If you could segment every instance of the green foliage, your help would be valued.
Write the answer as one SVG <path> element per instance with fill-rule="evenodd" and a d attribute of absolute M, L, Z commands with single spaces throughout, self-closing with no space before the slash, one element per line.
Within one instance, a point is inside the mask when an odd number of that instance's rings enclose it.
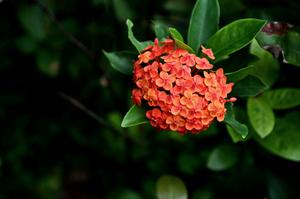
<path fill-rule="evenodd" d="M 294 42 L 299 40 L 300 39 L 300 35 L 299 30 L 286 30 L 288 31 L 282 34 L 277 34 L 276 32 L 272 34 L 268 34 L 263 32 L 259 34 L 257 38 L 259 43 L 263 46 L 273 47 L 278 48 L 282 53 L 284 57 L 284 62 L 297 66 L 300 66 L 300 60 L 299 56 L 300 52 L 300 46 L 299 42 Z"/>
<path fill-rule="evenodd" d="M 155 0 L 101 0 L 75 1 L 68 0 L 14 1 L 0 1 L 0 139 L 0 173 L 1 185 L 0 198 L 26 198 L 37 199 L 60 198 L 91 198 L 124 199 L 157 198 L 156 183 L 158 176 L 169 174 L 179 176 L 184 180 L 191 199 L 238 198 L 299 198 L 299 134 L 300 100 L 299 87 L 299 68 L 291 65 L 299 66 L 299 1 L 285 1 L 283 7 L 280 1 L 263 1 L 221 0 L 217 1 Z M 162 41 L 170 36 L 169 27 L 174 27 L 187 37 L 187 45 L 183 40 L 177 39 L 176 45 L 195 53 L 202 43 L 207 48 L 207 41 L 216 53 L 217 59 L 212 70 L 222 67 L 228 77 L 228 82 L 234 82 L 233 92 L 228 97 L 238 97 L 233 107 L 228 103 L 226 118 L 224 123 L 214 122 L 207 130 L 198 134 L 181 135 L 175 132 L 160 132 L 148 125 L 137 125 L 147 123 L 144 112 L 134 106 L 123 121 L 124 114 L 130 103 L 130 90 L 133 86 L 132 77 L 118 73 L 132 74 L 133 62 L 144 48 L 151 43 L 142 40 L 153 40 L 155 36 Z M 170 175 L 160 192 L 168 196 L 181 190 L 182 197 L 188 198 L 182 181 Z M 262 18 L 282 23 L 274 23 L 272 31 L 258 31 L 265 21 L 250 19 L 244 17 Z M 270 106 L 275 117 L 274 129 L 267 135 L 257 133 L 270 131 L 272 119 L 266 120 L 270 115 Z M 221 30 L 217 31 L 218 21 L 218 1 L 220 5 L 220 24 Z M 116 51 L 136 48 L 137 52 Z M 253 101 L 251 107 L 247 108 L 247 102 Z M 124 27 L 127 18 L 133 19 L 135 27 L 129 19 Z"/>
<path fill-rule="evenodd" d="M 186 188 L 183 182 L 178 178 L 174 176 L 166 175 L 165 176 L 161 176 L 158 180 L 156 186 L 156 190 L 158 199 L 187 199 L 188 197 Z"/>
<path fill-rule="evenodd" d="M 188 33 L 188 45 L 197 53 L 201 45 L 207 41 L 209 37 L 215 33 L 217 31 L 219 23 L 220 10 L 218 2 L 218 0 L 197 0 L 194 6 L 190 19 Z"/>
<path fill-rule="evenodd" d="M 254 76 L 250 75 L 247 76 L 247 77 L 237 82 L 236 83 L 231 94 L 231 95 L 241 97 L 251 97 L 256 96 L 267 90 L 267 87 L 261 80 Z"/>
<path fill-rule="evenodd" d="M 129 127 L 141 124 L 147 123 L 147 119 L 146 119 L 144 110 L 141 108 L 135 105 L 133 105 L 129 110 L 124 117 L 122 122 L 121 125 L 123 127 Z"/>
<path fill-rule="evenodd" d="M 275 123 L 275 117 L 272 109 L 268 103 L 267 101 L 260 97 L 256 97 L 258 98 L 250 98 L 248 99 L 247 108 L 249 119 L 252 125 L 255 130 L 259 135 L 262 139 L 269 135 L 272 131 L 274 127 Z"/>
<path fill-rule="evenodd" d="M 238 153 L 237 148 L 231 145 L 225 144 L 223 145 L 218 146 L 212 150 L 209 156 L 207 163 L 207 167 L 212 170 L 215 171 L 222 171 L 228 169 L 237 163 L 238 159 Z"/>
<path fill-rule="evenodd" d="M 277 60 L 267 51 L 260 47 L 256 40 L 253 40 L 250 47 L 250 53 L 251 53 L 259 58 L 259 60 L 251 64 L 253 67 L 250 74 L 255 76 L 260 79 L 263 83 L 269 87 L 271 87 L 276 81 L 278 77 L 279 73 L 279 64 Z"/>
<path fill-rule="evenodd" d="M 217 60 L 219 60 L 232 53 L 244 47 L 252 41 L 252 40 L 262 28 L 266 23 L 266 21 L 257 19 L 240 19 L 229 24 L 225 26 L 216 32 L 207 42 L 207 47 L 212 49 L 214 53 Z"/>
<path fill-rule="evenodd" d="M 270 90 L 264 93 L 263 96 L 273 109 L 286 109 L 295 107 L 299 105 L 300 105 L 300 89 L 294 88 L 280 88 L 278 89 Z"/>
<path fill-rule="evenodd" d="M 273 131 L 270 135 L 263 139 L 257 137 L 256 140 L 264 147 L 271 152 L 277 155 L 290 160 L 296 161 L 300 161 L 300 135 L 299 131 L 300 125 L 298 120 L 300 116 L 300 112 L 292 112 L 288 114 L 287 114 L 283 117 L 277 117 L 276 124 Z"/>
<path fill-rule="evenodd" d="M 19 19 L 23 27 L 27 32 L 27 33 L 35 39 L 37 40 L 41 40 L 45 38 L 47 33 L 45 17 L 40 9 L 36 6 L 21 6 L 19 12 L 18 11 L 19 17 Z"/>
<path fill-rule="evenodd" d="M 184 49 L 191 53 L 195 53 L 195 52 L 191 47 L 184 43 L 184 40 L 180 33 L 174 28 L 169 28 L 169 33 L 170 31 L 171 36 L 175 41 L 176 45 L 180 48 Z"/>
<path fill-rule="evenodd" d="M 169 28 L 169 30 L 171 37 L 175 40 L 177 40 L 181 42 L 184 42 L 184 40 L 181 34 L 174 28 Z"/>
<path fill-rule="evenodd" d="M 107 52 L 103 50 L 104 55 L 105 55 L 110 62 L 111 66 L 118 71 L 124 74 L 131 75 L 133 70 L 133 63 L 134 57 L 132 53 L 126 52 Z"/>
<path fill-rule="evenodd" d="M 162 40 L 168 36 L 169 36 L 169 33 L 168 26 L 162 22 L 158 21 L 154 21 L 153 25 L 153 29 L 157 38 L 161 41 Z"/>
<path fill-rule="evenodd" d="M 246 137 L 248 134 L 248 129 L 246 125 L 242 124 L 235 119 L 235 116 L 233 110 L 232 103 L 227 103 L 226 106 L 227 111 L 224 119 L 225 123 L 231 127 L 234 131 L 235 132 L 241 136 L 242 138 L 246 138 Z"/>
<path fill-rule="evenodd" d="M 133 33 L 132 29 L 134 25 L 133 24 L 131 20 L 127 19 L 126 24 L 127 24 L 128 32 L 128 37 L 131 42 L 138 51 L 139 52 L 140 52 L 144 49 L 149 45 L 152 43 L 150 42 L 141 42 L 136 39 Z"/>

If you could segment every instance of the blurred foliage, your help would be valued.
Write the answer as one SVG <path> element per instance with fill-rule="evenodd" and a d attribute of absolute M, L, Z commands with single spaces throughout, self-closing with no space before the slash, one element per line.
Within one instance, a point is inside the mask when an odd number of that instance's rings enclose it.
<path fill-rule="evenodd" d="M 0 187 L 0 198 L 29 198 L 33 199 L 68 198 L 76 199 L 91 198 L 125 199 L 156 198 L 156 181 L 161 175 L 168 174 L 180 177 L 184 181 L 191 199 L 204 198 L 298 198 L 300 194 L 298 187 L 300 165 L 297 158 L 284 159 L 291 149 L 298 156 L 300 146 L 289 140 L 299 140 L 299 106 L 286 110 L 274 110 L 278 116 L 274 129 L 274 133 L 263 140 L 254 133 L 254 129 L 248 129 L 257 142 L 251 139 L 233 145 L 234 130 L 229 137 L 223 124 L 214 124 L 206 131 L 198 135 L 181 136 L 173 132 L 157 132 L 147 125 L 124 129 L 120 127 L 122 118 L 131 105 L 130 99 L 131 77 L 125 76 L 112 69 L 102 51 L 134 50 L 127 37 L 126 19 L 135 20 L 133 31 L 140 42 L 154 38 L 153 26 L 168 27 L 176 27 L 186 39 L 189 19 L 195 0 L 90 0 L 86 1 L 56 0 L 38 0 L 18 1 L 2 0 L 0 4 Z M 251 17 L 284 22 L 299 26 L 299 15 L 300 5 L 299 1 L 285 0 L 248 1 L 242 0 L 220 0 L 221 26 L 240 18 Z M 264 73 L 258 75 L 255 71 L 243 79 L 236 79 L 247 86 L 249 78 L 256 79 L 258 84 L 250 88 L 254 94 L 265 88 L 299 87 L 300 83 L 299 76 L 300 68 L 289 64 L 299 61 L 299 56 L 287 55 L 291 62 L 283 62 L 284 58 L 280 56 L 276 59 L 262 49 L 253 50 L 252 53 L 258 57 L 265 57 L 251 67 L 262 67 L 267 64 L 272 65 L 271 72 L 278 71 L 278 77 L 264 79 Z M 285 44 L 283 48 L 289 50 L 286 43 L 292 43 L 292 49 L 299 50 L 298 41 L 291 42 L 300 35 L 292 33 L 279 44 Z M 236 105 L 236 116 L 244 123 L 250 123 L 241 108 L 238 112 L 238 107 L 245 106 L 246 101 L 241 98 Z M 233 54 L 237 59 L 237 63 L 245 62 L 244 57 L 238 52 Z M 163 38 L 164 31 L 156 29 Z M 250 56 L 249 63 L 254 60 Z M 266 97 L 274 95 L 266 93 Z"/>

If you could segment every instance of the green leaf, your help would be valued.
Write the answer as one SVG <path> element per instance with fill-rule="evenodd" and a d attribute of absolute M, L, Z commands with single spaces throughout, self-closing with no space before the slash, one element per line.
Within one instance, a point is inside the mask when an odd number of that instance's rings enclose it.
<path fill-rule="evenodd" d="M 187 191 L 185 186 L 181 179 L 177 178 L 178 177 L 168 175 L 164 175 L 158 179 L 156 186 L 156 188 L 158 199 L 187 199 L 188 197 Z"/>
<path fill-rule="evenodd" d="M 174 28 L 169 28 L 169 33 L 170 31 L 171 37 L 175 40 L 176 40 L 180 41 L 184 43 L 184 40 L 182 36 L 179 31 L 178 31 Z"/>
<path fill-rule="evenodd" d="M 242 124 L 235 119 L 235 116 L 233 110 L 233 104 L 231 103 L 227 103 L 226 106 L 227 111 L 225 117 L 224 122 L 230 126 L 233 130 L 243 138 L 247 138 L 246 137 L 248 134 L 248 129 L 246 125 Z"/>
<path fill-rule="evenodd" d="M 294 42 L 296 41 L 300 41 L 300 32 L 290 31 L 286 36 L 283 41 L 282 46 L 284 54 L 285 59 L 287 62 L 288 63 L 296 66 L 300 66 L 300 46 L 299 42 Z"/>
<path fill-rule="evenodd" d="M 249 67 L 242 68 L 234 72 L 228 73 L 226 73 L 227 78 L 228 82 L 237 82 L 243 79 L 248 76 L 251 72 L 253 68 L 253 66 L 247 66 Z"/>
<path fill-rule="evenodd" d="M 263 96 L 273 109 L 286 109 L 295 107 L 299 105 L 300 105 L 300 89 L 294 88 L 279 88 L 281 89 L 276 89 L 268 91 L 263 94 Z"/>
<path fill-rule="evenodd" d="M 160 41 L 167 37 L 168 35 L 169 37 L 169 33 L 168 26 L 162 22 L 158 21 L 154 21 L 153 24 L 153 29 L 155 33 L 155 34 L 159 41 Z"/>
<path fill-rule="evenodd" d="M 257 95 L 263 92 L 268 88 L 261 80 L 254 76 L 250 75 L 247 76 L 247 77 L 237 82 L 234 86 L 231 94 L 232 96 L 245 97 L 252 97 Z"/>
<path fill-rule="evenodd" d="M 22 6 L 18 13 L 19 15 L 19 19 L 21 23 L 21 24 L 28 33 L 29 34 L 34 38 L 38 40 L 41 40 L 45 38 L 46 36 L 47 31 L 46 30 L 46 21 L 44 16 L 41 10 L 36 6 L 24 6 L 23 8 Z"/>
<path fill-rule="evenodd" d="M 210 36 L 214 34 L 217 31 L 219 22 L 220 10 L 218 2 L 218 0 L 197 0 L 196 4 L 194 6 L 190 19 L 188 33 L 188 45 L 191 46 L 194 51 L 197 52 L 202 44 L 206 42 Z"/>
<path fill-rule="evenodd" d="M 299 42 L 294 42 L 300 40 L 300 34 L 298 31 L 292 30 L 288 30 L 285 34 L 281 35 L 275 34 L 277 33 L 271 34 L 267 34 L 263 32 L 259 33 L 257 38 L 260 45 L 264 47 L 265 46 L 279 48 L 278 50 L 282 52 L 284 58 L 284 62 L 297 66 L 300 66 L 300 46 Z"/>
<path fill-rule="evenodd" d="M 147 118 L 145 116 L 145 111 L 141 108 L 135 105 L 133 105 L 126 114 L 123 119 L 122 124 L 121 122 L 121 127 L 129 127 L 138 125 L 143 124 L 148 122 Z"/>
<path fill-rule="evenodd" d="M 236 143 L 244 140 L 241 136 L 241 135 L 236 132 L 232 127 L 226 124 L 226 127 L 227 131 L 231 138 L 234 143 Z"/>
<path fill-rule="evenodd" d="M 179 40 L 175 39 L 174 38 L 175 42 L 175 43 L 178 47 L 188 51 L 188 52 L 193 53 L 195 54 L 194 50 L 189 46 L 183 42 Z"/>
<path fill-rule="evenodd" d="M 178 47 L 186 50 L 191 53 L 195 53 L 193 49 L 191 47 L 184 43 L 183 37 L 181 35 L 175 28 L 169 28 L 169 33 L 170 31 L 171 36 L 175 41 L 175 43 Z"/>
<path fill-rule="evenodd" d="M 276 81 L 278 77 L 279 73 L 279 64 L 277 60 L 273 57 L 273 55 L 264 49 L 260 47 L 256 40 L 257 39 L 254 39 L 251 44 L 250 49 L 251 54 L 256 55 L 260 59 L 250 65 L 254 67 L 253 68 L 250 74 L 251 74 L 255 76 L 260 79 L 263 83 L 269 87 L 271 87 Z"/>
<path fill-rule="evenodd" d="M 249 98 L 247 104 L 247 110 L 249 119 L 254 129 L 258 134 L 261 138 L 263 138 L 269 135 L 272 131 L 274 127 L 275 123 L 275 116 L 272 109 L 268 103 L 263 99 L 263 98 L 260 97 L 256 98 Z"/>
<path fill-rule="evenodd" d="M 207 43 L 207 47 L 212 49 L 217 60 L 221 59 L 221 58 L 230 54 L 242 48 L 251 42 L 251 41 L 257 34 L 262 28 L 265 25 L 266 21 L 257 19 L 253 19 L 249 18 L 250 19 L 241 19 L 233 22 L 224 27 L 218 31 L 209 39 Z"/>
<path fill-rule="evenodd" d="M 255 137 L 256 141 L 262 145 L 265 148 L 271 152 L 281 157 L 291 160 L 300 162 L 300 131 L 299 133 L 300 125 L 299 120 L 300 116 L 300 112 L 292 112 L 288 114 L 281 118 L 277 118 L 275 126 L 273 131 L 270 135 L 263 139 L 259 137 Z"/>
<path fill-rule="evenodd" d="M 133 59 L 134 61 L 133 55 L 132 53 L 124 52 L 107 52 L 103 50 L 104 55 L 106 56 L 110 63 L 113 68 L 121 73 L 131 75 L 133 70 Z"/>
<path fill-rule="evenodd" d="M 208 168 L 214 171 L 222 171 L 228 169 L 237 163 L 238 159 L 238 153 L 237 149 L 233 146 L 231 145 L 226 144 L 216 147 L 210 154 L 207 163 L 207 168 Z"/>
<path fill-rule="evenodd" d="M 128 18 L 126 22 L 128 29 L 128 37 L 131 42 L 135 47 L 138 51 L 139 52 L 140 52 L 146 48 L 148 46 L 152 44 L 152 42 L 141 42 L 136 39 L 133 33 L 132 28 L 134 26 L 131 20 L 129 19 Z"/>

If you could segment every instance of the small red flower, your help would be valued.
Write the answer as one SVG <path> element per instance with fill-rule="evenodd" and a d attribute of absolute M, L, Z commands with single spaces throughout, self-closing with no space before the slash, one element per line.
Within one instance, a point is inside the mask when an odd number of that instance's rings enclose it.
<path fill-rule="evenodd" d="M 213 65 L 209 62 L 207 58 L 201 58 L 189 53 L 185 50 L 177 47 L 173 40 L 168 39 L 161 43 L 155 38 L 154 45 L 149 46 L 139 55 L 137 60 L 134 65 L 134 70 L 133 79 L 137 87 L 132 92 L 132 100 L 137 105 L 142 105 L 145 101 L 149 108 L 146 115 L 152 126 L 162 130 L 172 130 L 184 134 L 188 132 L 194 133 L 198 133 L 207 129 L 214 120 L 223 121 L 226 113 L 225 103 L 230 102 L 234 102 L 236 98 L 227 99 L 228 94 L 232 91 L 233 83 L 227 83 L 227 79 L 222 68 L 212 72 Z M 203 54 L 211 59 L 215 59 L 213 52 L 211 50 L 201 46 Z"/>
<path fill-rule="evenodd" d="M 211 49 L 207 49 L 203 46 L 201 46 L 202 50 L 202 54 L 203 53 L 209 57 L 210 59 L 214 60 L 215 58 L 215 57 Z"/>

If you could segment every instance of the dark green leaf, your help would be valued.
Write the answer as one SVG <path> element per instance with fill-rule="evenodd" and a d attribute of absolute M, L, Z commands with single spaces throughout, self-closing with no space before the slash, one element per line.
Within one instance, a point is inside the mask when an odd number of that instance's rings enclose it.
<path fill-rule="evenodd" d="M 208 40 L 207 45 L 208 48 L 212 48 L 213 51 L 217 60 L 218 60 L 242 48 L 251 42 L 252 40 L 265 24 L 266 23 L 264 20 L 252 19 L 248 18 L 250 19 L 243 19 L 235 21 L 224 27 L 218 31 Z"/>
<path fill-rule="evenodd" d="M 214 34 L 217 31 L 219 22 L 220 10 L 218 2 L 218 0 L 197 0 L 196 4 L 194 6 L 191 17 L 190 18 L 188 34 L 188 45 L 191 46 L 194 51 L 197 52 L 202 44 L 206 42 L 210 36 Z"/>
<path fill-rule="evenodd" d="M 233 90 L 231 94 L 233 96 L 246 97 L 255 96 L 261 93 L 267 89 L 268 87 L 260 80 L 258 78 L 251 75 L 248 75 L 247 77 L 239 81 L 234 85 Z"/>
<path fill-rule="evenodd" d="M 220 171 L 228 169 L 238 162 L 238 152 L 236 148 L 234 146 L 225 144 L 217 147 L 213 150 L 212 151 L 208 159 L 207 163 L 207 167 L 212 170 L 216 171 Z"/>
<path fill-rule="evenodd" d="M 245 141 L 244 140 L 241 136 L 241 135 L 236 132 L 232 127 L 226 124 L 226 127 L 227 131 L 229 134 L 233 142 L 236 143 L 241 141 Z"/>
<path fill-rule="evenodd" d="M 290 160 L 296 161 L 300 161 L 300 131 L 299 133 L 300 125 L 299 120 L 300 116 L 300 112 L 293 112 L 288 114 L 285 117 L 281 118 L 277 118 L 275 126 L 273 131 L 270 135 L 263 139 L 259 137 L 254 138 L 260 143 L 260 144 L 271 152 L 277 155 Z"/>
<path fill-rule="evenodd" d="M 169 33 L 170 31 L 171 37 L 175 40 L 176 40 L 180 41 L 184 43 L 184 40 L 182 36 L 179 31 L 178 31 L 174 28 L 169 28 Z"/>
<path fill-rule="evenodd" d="M 230 126 L 233 130 L 243 138 L 247 138 L 246 137 L 248 134 L 248 129 L 246 125 L 242 124 L 235 119 L 235 116 L 233 110 L 232 103 L 227 103 L 226 106 L 227 111 L 225 117 L 224 122 Z"/>
<path fill-rule="evenodd" d="M 227 79 L 228 77 L 228 82 L 237 82 L 243 79 L 250 74 L 253 68 L 253 66 L 247 66 L 249 67 L 242 68 L 234 72 L 228 73 L 226 73 Z"/>
<path fill-rule="evenodd" d="M 162 22 L 158 21 L 154 21 L 153 26 L 153 27 L 156 37 L 159 38 L 157 39 L 161 41 L 162 40 L 168 36 L 169 36 L 169 33 L 168 26 Z"/>
<path fill-rule="evenodd" d="M 133 59 L 134 61 L 133 55 L 132 53 L 124 52 L 107 52 L 103 50 L 104 55 L 106 56 L 110 63 L 113 68 L 122 73 L 126 74 L 131 75 L 133 70 Z"/>
<path fill-rule="evenodd" d="M 269 135 L 272 131 L 274 127 L 275 123 L 275 116 L 272 109 L 268 103 L 263 99 L 263 98 L 260 97 L 256 98 L 250 98 L 248 99 L 247 108 L 249 119 L 254 129 L 258 134 L 261 138 L 263 138 Z"/>
<path fill-rule="evenodd" d="M 123 119 L 122 124 L 121 122 L 121 127 L 129 127 L 138 125 L 143 124 L 148 122 L 147 118 L 145 116 L 145 111 L 141 108 L 135 105 L 133 105 L 126 114 Z"/>
<path fill-rule="evenodd" d="M 44 39 L 46 36 L 47 31 L 46 30 L 46 21 L 42 12 L 37 6 L 24 6 L 23 8 L 22 6 L 19 12 L 19 19 L 22 25 L 27 32 L 34 38 L 40 40 Z"/>
<path fill-rule="evenodd" d="M 166 175 L 159 178 L 156 185 L 156 188 L 158 199 L 187 199 L 188 197 L 187 191 L 185 186 L 181 179 L 178 178 L 174 176 Z"/>
<path fill-rule="evenodd" d="M 300 89 L 294 88 L 281 88 L 279 89 L 271 90 L 264 93 L 263 96 L 273 109 L 285 109 L 292 108 L 296 106 L 300 105 Z"/>
<path fill-rule="evenodd" d="M 135 47 L 138 51 L 139 52 L 140 52 L 147 47 L 147 46 L 152 44 L 152 42 L 141 42 L 136 39 L 134 35 L 132 30 L 133 24 L 131 20 L 129 19 L 127 19 L 126 24 L 127 24 L 128 32 L 128 37 L 131 42 Z"/>

